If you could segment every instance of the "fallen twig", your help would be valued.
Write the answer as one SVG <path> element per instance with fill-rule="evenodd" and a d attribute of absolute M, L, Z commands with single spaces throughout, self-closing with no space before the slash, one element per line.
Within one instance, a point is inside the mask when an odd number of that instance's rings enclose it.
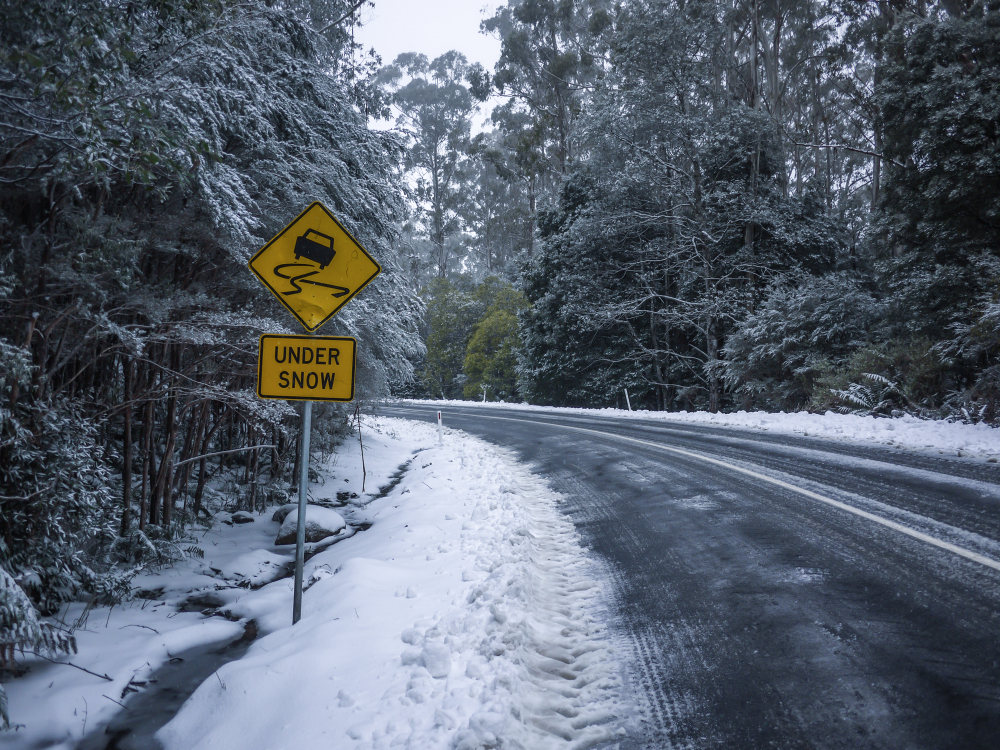
<path fill-rule="evenodd" d="M 152 627 L 139 624 L 129 624 L 118 628 L 123 629 L 127 627 L 138 627 L 148 629 L 159 635 L 159 631 Z"/>
<path fill-rule="evenodd" d="M 37 652 L 31 652 L 36 656 L 52 663 L 71 666 L 99 678 L 114 682 L 112 678 L 106 674 L 102 675 L 82 667 L 69 662 L 61 662 L 55 659 L 53 659 Z"/>
<path fill-rule="evenodd" d="M 173 464 L 174 469 L 185 464 L 215 456 L 258 449 L 277 449 L 278 445 L 256 445 L 252 446 L 205 454 L 180 461 Z"/>
<path fill-rule="evenodd" d="M 109 697 L 109 696 L 102 694 L 102 696 L 111 701 L 126 709 L 126 710 L 130 710 L 129 707 L 128 707 L 116 700 Z"/>

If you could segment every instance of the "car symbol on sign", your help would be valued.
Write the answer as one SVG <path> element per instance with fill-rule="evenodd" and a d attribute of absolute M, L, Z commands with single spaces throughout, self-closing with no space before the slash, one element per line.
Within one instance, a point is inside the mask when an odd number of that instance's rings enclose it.
<path fill-rule="evenodd" d="M 294 251 L 296 260 L 303 257 L 318 263 L 321 270 L 331 262 L 335 255 L 333 238 L 310 228 L 301 236 L 296 239 Z M 318 238 L 314 240 L 311 236 Z"/>

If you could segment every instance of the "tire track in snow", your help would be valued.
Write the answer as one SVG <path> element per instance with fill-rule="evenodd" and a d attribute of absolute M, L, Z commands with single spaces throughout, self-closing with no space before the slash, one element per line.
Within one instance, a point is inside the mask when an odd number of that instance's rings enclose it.
<path fill-rule="evenodd" d="M 650 581 L 624 575 L 620 569 L 610 573 L 618 599 L 616 607 L 625 621 L 623 630 L 616 639 L 621 651 L 628 656 L 629 699 L 636 704 L 636 713 L 640 718 L 623 747 L 645 750 L 696 750 L 690 738 L 697 728 L 703 736 L 703 712 L 699 711 L 695 697 L 683 688 L 677 676 L 682 673 L 689 674 L 704 668 L 705 660 L 698 646 L 697 625 L 675 620 L 666 625 L 657 619 L 659 614 L 627 603 L 634 591 L 649 586 Z M 558 485 L 574 498 L 573 507 L 563 507 L 566 511 L 617 536 L 623 548 L 633 550 L 636 557 L 642 558 L 646 553 L 645 543 L 630 524 L 621 524 L 615 508 L 616 497 L 595 492 L 574 474 L 568 472 L 557 477 Z M 678 594 L 668 588 L 657 591 L 660 600 L 672 601 Z M 686 475 L 676 472 L 670 479 L 675 483 L 687 483 Z M 616 450 L 608 456 L 617 461 Z"/>
<path fill-rule="evenodd" d="M 462 750 L 499 746 L 543 750 L 577 750 L 614 746 L 623 735 L 620 668 L 604 625 L 602 571 L 580 546 L 575 526 L 556 507 L 562 498 L 503 450 L 464 435 L 454 443 L 455 459 L 467 470 L 475 468 L 468 505 L 470 512 L 458 541 L 464 559 L 475 564 L 466 577 L 466 593 L 455 599 L 456 607 L 414 624 L 402 632 L 402 665 L 409 668 L 387 692 L 374 716 L 347 729 L 358 749 L 397 745 Z M 430 713 L 435 717 L 432 727 L 405 718 Z M 444 664 L 465 664 L 464 674 L 444 667 L 437 673 L 435 660 Z"/>

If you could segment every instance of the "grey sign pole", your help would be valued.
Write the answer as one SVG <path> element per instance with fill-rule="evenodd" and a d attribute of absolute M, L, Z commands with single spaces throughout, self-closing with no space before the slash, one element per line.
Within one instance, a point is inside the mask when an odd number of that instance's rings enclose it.
<path fill-rule="evenodd" d="M 293 605 L 293 624 L 297 623 L 301 616 L 306 518 L 308 474 L 309 463 L 312 401 L 305 401 L 302 422 L 299 492 L 296 544 Z"/>

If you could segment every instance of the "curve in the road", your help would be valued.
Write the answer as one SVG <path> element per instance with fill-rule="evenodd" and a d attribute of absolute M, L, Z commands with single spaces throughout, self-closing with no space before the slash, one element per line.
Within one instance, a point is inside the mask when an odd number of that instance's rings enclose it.
<path fill-rule="evenodd" d="M 902 750 L 951 748 L 992 750 L 1000 733 L 1000 581 L 997 568 L 948 548 L 949 544 L 995 563 L 1000 557 L 1000 469 L 824 440 L 642 421 L 511 410 L 502 414 L 473 407 L 445 410 L 445 422 L 513 450 L 566 497 L 562 506 L 594 553 L 606 563 L 614 590 L 614 620 L 624 653 L 631 653 L 629 677 L 639 709 L 636 730 L 622 748 L 724 750 L 783 748 Z M 386 413 L 435 421 L 438 407 L 409 406 Z"/>
<path fill-rule="evenodd" d="M 855 515 L 921 541 L 978 563 L 994 570 L 1000 571 L 1000 562 L 947 541 L 943 540 L 896 522 L 782 480 L 701 454 L 627 436 L 569 425 L 559 425 L 560 428 L 599 436 L 603 438 L 639 444 L 691 458 L 749 476 L 757 480 L 775 485 Z M 477 415 L 477 418 L 510 421 L 524 421 L 492 415 Z"/>

